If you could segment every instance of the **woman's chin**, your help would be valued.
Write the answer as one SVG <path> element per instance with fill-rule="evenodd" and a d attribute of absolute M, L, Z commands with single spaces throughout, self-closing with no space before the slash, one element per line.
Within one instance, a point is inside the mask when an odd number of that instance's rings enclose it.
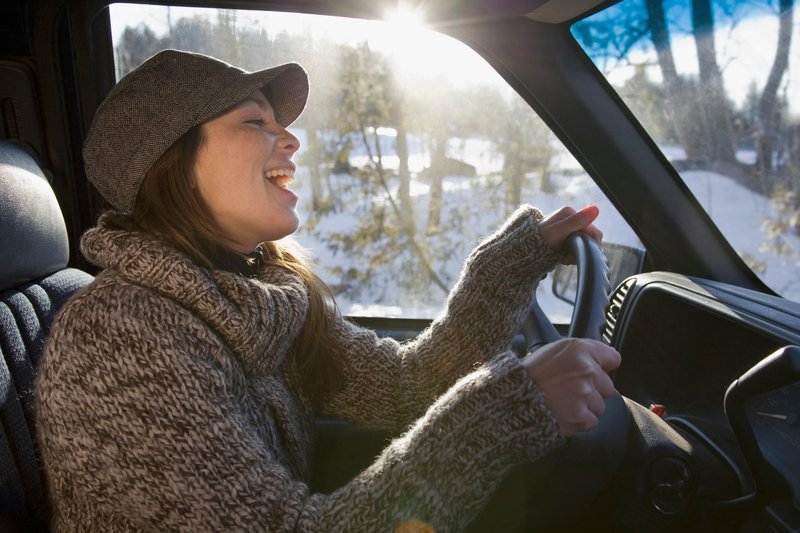
<path fill-rule="evenodd" d="M 263 241 L 277 241 L 287 237 L 295 233 L 299 227 L 300 221 L 296 211 L 292 210 L 290 214 L 287 212 L 287 216 L 279 221 L 275 221 L 268 230 L 264 232 L 264 236 L 268 237 L 261 240 Z"/>

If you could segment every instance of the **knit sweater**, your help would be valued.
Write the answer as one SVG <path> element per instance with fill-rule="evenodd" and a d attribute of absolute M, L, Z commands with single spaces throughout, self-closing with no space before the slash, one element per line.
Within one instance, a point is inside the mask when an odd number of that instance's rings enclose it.
<path fill-rule="evenodd" d="M 540 392 L 507 346 L 523 320 L 534 286 L 558 258 L 537 233 L 540 211 L 526 205 L 471 253 L 442 315 L 414 341 L 402 345 L 337 317 L 330 332 L 342 348 L 337 354 L 345 382 L 322 406 L 322 413 L 369 426 L 391 429 L 400 434 L 362 474 L 330 494 L 312 494 L 307 486 L 314 416 L 307 398 L 286 376 L 286 356 L 303 323 L 308 305 L 306 287 L 298 276 L 276 266 L 261 269 L 255 279 L 225 271 L 204 269 L 168 245 L 148 235 L 114 228 L 103 219 L 82 237 L 83 255 L 104 269 L 92 284 L 69 301 L 53 324 L 38 375 L 36 393 L 39 440 L 51 492 L 55 531 L 340 531 L 391 532 L 414 521 L 422 521 L 440 533 L 463 530 L 513 465 L 534 459 L 563 441 Z"/>

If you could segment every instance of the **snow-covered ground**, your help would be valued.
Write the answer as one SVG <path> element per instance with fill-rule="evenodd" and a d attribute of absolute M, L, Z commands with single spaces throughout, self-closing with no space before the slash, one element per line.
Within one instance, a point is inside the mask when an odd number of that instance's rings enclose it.
<path fill-rule="evenodd" d="M 449 147 L 448 155 L 474 165 L 477 170 L 477 177 L 447 176 L 444 181 L 444 204 L 442 208 L 442 235 L 422 238 L 425 246 L 432 250 L 434 268 L 445 283 L 452 286 L 455 282 L 464 260 L 475 245 L 499 226 L 504 218 L 503 189 L 497 173 L 503 164 L 483 140 L 471 139 Z M 770 200 L 754 194 L 727 177 L 712 172 L 685 172 L 684 176 L 688 185 L 736 249 L 766 267 L 761 276 L 771 288 L 791 299 L 800 300 L 799 266 L 800 240 L 797 235 L 786 235 L 784 244 L 795 252 L 793 256 L 772 254 L 762 246 L 768 237 L 763 221 L 778 216 Z M 398 252 L 393 262 L 371 272 L 369 283 L 370 291 L 353 298 L 347 293 L 337 294 L 337 301 L 344 314 L 417 317 L 434 317 L 442 310 L 446 294 L 435 285 L 412 297 L 398 283 L 399 270 L 417 260 L 408 246 Z M 601 215 L 597 223 L 604 233 L 604 241 L 640 247 L 639 239 L 588 176 L 582 173 L 567 153 L 554 166 L 558 169 L 551 177 L 556 186 L 556 193 L 537 192 L 539 177 L 529 174 L 523 193 L 524 201 L 539 207 L 545 214 L 567 204 L 577 207 L 593 203 L 600 207 Z M 326 233 L 353 233 L 360 223 L 359 216 L 367 212 L 367 203 L 358 201 L 356 189 L 348 187 L 356 181 L 352 176 L 343 174 L 330 177 L 352 209 L 324 215 L 313 228 L 304 223 L 294 237 L 315 254 L 320 275 L 334 287 L 341 285 L 341 274 L 380 253 L 386 242 L 377 242 L 363 246 L 360 258 L 326 243 Z M 537 299 L 554 322 L 568 322 L 572 308 L 552 296 L 550 278 L 540 284 Z M 412 195 L 420 235 L 424 234 L 430 187 L 426 180 L 415 178 L 412 183 Z M 311 219 L 308 168 L 299 167 L 294 187 L 301 197 L 299 208 L 302 220 Z M 412 175 L 428 165 L 428 157 L 418 152 L 410 160 Z M 397 159 L 388 148 L 383 163 L 386 168 L 397 168 Z M 386 194 L 376 190 L 367 202 L 386 202 Z M 350 162 L 357 165 L 366 162 L 365 154 L 353 153 Z"/>
<path fill-rule="evenodd" d="M 771 240 L 766 225 L 769 221 L 778 219 L 780 215 L 775 205 L 770 199 L 752 192 L 728 177 L 713 172 L 701 171 L 682 172 L 684 180 L 736 251 L 741 255 L 747 256 L 764 269 L 758 275 L 770 288 L 787 298 L 796 301 L 800 301 L 800 236 L 790 232 L 781 235 L 780 239 L 786 248 L 786 254 L 777 254 L 766 245 Z"/>

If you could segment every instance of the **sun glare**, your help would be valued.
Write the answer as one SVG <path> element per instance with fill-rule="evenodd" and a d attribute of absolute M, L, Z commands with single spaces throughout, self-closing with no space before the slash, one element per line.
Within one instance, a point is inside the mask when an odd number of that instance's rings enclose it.
<path fill-rule="evenodd" d="M 385 13 L 383 22 L 278 12 L 263 13 L 244 11 L 237 12 L 237 24 L 261 26 L 271 39 L 282 33 L 303 34 L 310 30 L 313 34 L 322 35 L 337 42 L 355 45 L 366 40 L 372 49 L 382 52 L 394 63 L 398 74 L 411 84 L 416 79 L 446 74 L 455 83 L 485 82 L 496 83 L 501 79 L 477 54 L 458 41 L 434 31 L 426 24 L 425 12 L 417 6 L 400 2 L 395 8 Z M 171 20 L 201 16 L 211 20 L 218 16 L 217 11 L 206 8 L 171 7 L 151 5 L 113 3 L 111 7 L 111 20 L 114 39 L 118 40 L 126 27 L 134 27 L 143 24 L 159 36 L 166 35 Z"/>
<path fill-rule="evenodd" d="M 475 53 L 465 47 L 462 43 L 433 31 L 427 23 L 424 11 L 417 6 L 399 2 L 397 6 L 384 14 L 384 22 L 378 25 L 380 30 L 368 38 L 368 43 L 376 49 L 385 51 L 397 69 L 397 73 L 408 81 L 418 77 L 438 76 L 445 72 L 451 73 L 451 77 L 456 77 L 460 74 L 471 73 L 470 81 L 486 77 L 484 73 L 491 78 L 494 73 Z"/>
<path fill-rule="evenodd" d="M 387 22 L 401 31 L 416 31 L 426 29 L 424 22 L 424 18 L 419 10 L 407 5 L 399 5 L 398 7 L 388 12 L 384 18 Z"/>

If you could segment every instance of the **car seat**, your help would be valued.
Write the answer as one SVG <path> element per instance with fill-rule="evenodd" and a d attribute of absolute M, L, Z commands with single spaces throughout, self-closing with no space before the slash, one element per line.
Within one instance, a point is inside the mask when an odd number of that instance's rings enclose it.
<path fill-rule="evenodd" d="M 0 139 L 0 356 L 0 488 L 0 531 L 46 531 L 48 518 L 47 488 L 37 449 L 33 398 L 35 370 L 53 319 L 65 302 L 93 279 L 91 275 L 67 266 L 69 255 L 67 230 L 59 205 L 49 183 L 31 151 L 23 143 Z"/>

